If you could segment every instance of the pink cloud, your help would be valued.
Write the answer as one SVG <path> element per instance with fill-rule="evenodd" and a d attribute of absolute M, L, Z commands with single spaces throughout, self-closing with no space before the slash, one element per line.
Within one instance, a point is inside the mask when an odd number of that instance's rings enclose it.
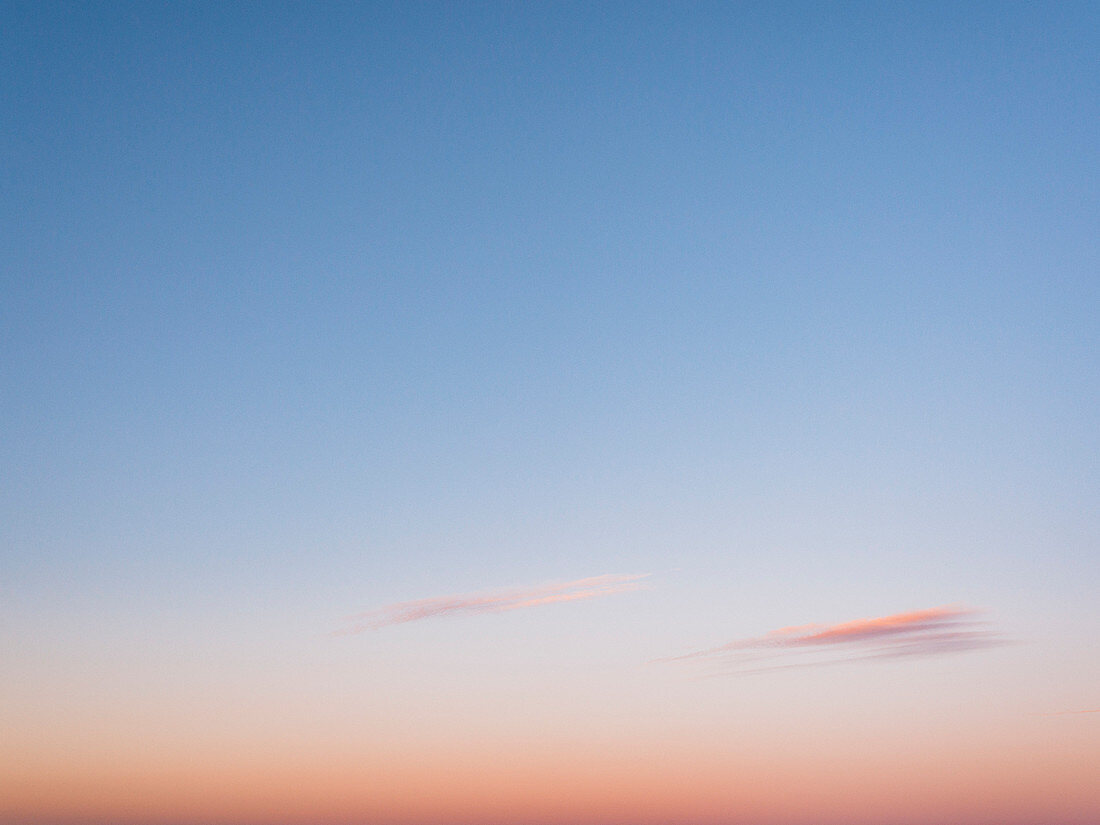
<path fill-rule="evenodd" d="M 648 586 L 643 582 L 650 574 L 632 575 L 604 575 L 567 582 L 546 584 L 529 588 L 493 591 L 477 594 L 453 595 L 396 603 L 349 617 L 347 627 L 335 631 L 334 635 L 350 635 L 398 624 L 449 615 L 472 615 L 502 612 L 563 602 L 594 598 L 643 589 Z"/>
<path fill-rule="evenodd" d="M 664 659 L 659 661 L 698 660 L 719 665 L 722 672 L 743 674 L 841 663 L 857 660 L 876 660 L 938 655 L 976 650 L 1004 644 L 1006 640 L 997 633 L 982 627 L 988 623 L 977 618 L 978 611 L 960 606 L 943 606 L 871 618 L 865 618 L 829 625 L 810 624 L 780 628 L 760 636 L 738 639 L 719 646 Z"/>

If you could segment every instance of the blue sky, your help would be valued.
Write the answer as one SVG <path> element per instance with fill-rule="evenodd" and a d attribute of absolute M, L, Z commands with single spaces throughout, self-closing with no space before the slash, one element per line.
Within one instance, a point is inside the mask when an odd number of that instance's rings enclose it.
<path fill-rule="evenodd" d="M 257 640 L 266 626 L 324 635 L 349 613 L 408 600 L 605 575 L 651 574 L 652 593 L 616 597 L 618 604 L 648 604 L 646 619 L 607 618 L 626 633 L 639 621 L 654 635 L 628 643 L 638 658 L 667 656 L 805 621 L 833 622 L 956 603 L 988 609 L 1021 637 L 1061 639 L 1057 661 L 1095 664 L 1100 408 L 1100 201 L 1100 14 L 1094 4 L 434 4 L 228 5 L 4 3 L 0 44 L 0 216 L 0 574 L 9 652 L 26 649 L 25 628 L 80 623 L 103 646 L 121 626 L 160 628 L 171 638 L 245 610 Z M 1078 675 L 1067 692 L 1084 702 L 1087 680 Z"/>

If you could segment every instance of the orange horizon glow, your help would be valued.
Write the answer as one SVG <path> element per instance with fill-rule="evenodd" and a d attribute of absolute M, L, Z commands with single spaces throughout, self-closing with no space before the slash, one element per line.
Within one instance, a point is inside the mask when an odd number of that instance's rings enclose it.
<path fill-rule="evenodd" d="M 879 823 L 903 821 L 937 823 L 1086 822 L 1091 809 L 1094 772 L 1084 740 L 1052 766 L 1038 771 L 1027 753 L 1010 750 L 995 756 L 973 746 L 884 758 L 821 754 L 781 759 L 776 754 L 740 755 L 734 747 L 634 743 L 628 751 L 610 751 L 577 745 L 488 747 L 480 752 L 455 748 L 325 756 L 317 752 L 263 756 L 239 753 L 146 760 L 135 757 L 8 769 L 0 823 L 70 821 L 129 823 L 316 823 L 323 825 L 384 822 L 405 825 L 428 823 L 670 823 L 674 822 L 787 824 L 817 822 Z"/>

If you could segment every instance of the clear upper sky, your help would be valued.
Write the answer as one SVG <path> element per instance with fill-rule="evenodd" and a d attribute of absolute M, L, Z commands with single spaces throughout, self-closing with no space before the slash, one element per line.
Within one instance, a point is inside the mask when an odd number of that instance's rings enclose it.
<path fill-rule="evenodd" d="M 1100 6 L 1094 3 L 745 4 L 112 4 L 0 2 L 0 788 L 0 823 L 498 825 L 610 823 L 1062 825 L 1100 817 L 1100 155 Z"/>

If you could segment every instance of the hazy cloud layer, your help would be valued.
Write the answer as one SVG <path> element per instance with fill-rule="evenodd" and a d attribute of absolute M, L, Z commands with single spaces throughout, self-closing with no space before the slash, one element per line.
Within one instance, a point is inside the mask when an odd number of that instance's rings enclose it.
<path fill-rule="evenodd" d="M 867 618 L 831 625 L 806 625 L 780 628 L 761 636 L 738 639 L 720 646 L 660 660 L 664 662 L 696 661 L 712 667 L 714 675 L 724 674 L 739 675 L 785 669 L 823 666 L 861 660 L 879 660 L 938 655 L 976 650 L 1004 644 L 1008 641 L 979 618 L 979 612 L 969 608 L 945 606 L 873 618 Z"/>
<path fill-rule="evenodd" d="M 349 625 L 336 631 L 334 635 L 348 635 L 408 622 L 449 615 L 471 615 L 502 612 L 554 603 L 594 598 L 643 589 L 647 586 L 644 581 L 650 574 L 632 575 L 603 575 L 562 583 L 553 583 L 527 588 L 492 591 L 476 594 L 452 595 L 392 604 L 347 618 Z"/>

